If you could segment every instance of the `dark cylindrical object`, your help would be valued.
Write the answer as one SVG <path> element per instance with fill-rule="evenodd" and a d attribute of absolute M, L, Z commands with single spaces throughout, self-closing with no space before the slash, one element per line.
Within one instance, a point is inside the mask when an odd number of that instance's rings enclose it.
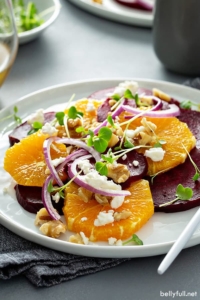
<path fill-rule="evenodd" d="M 153 31 L 153 43 L 155 52 L 159 60 L 163 63 L 166 68 L 176 72 L 188 75 L 200 75 L 200 0 L 157 0 L 155 5 Z"/>

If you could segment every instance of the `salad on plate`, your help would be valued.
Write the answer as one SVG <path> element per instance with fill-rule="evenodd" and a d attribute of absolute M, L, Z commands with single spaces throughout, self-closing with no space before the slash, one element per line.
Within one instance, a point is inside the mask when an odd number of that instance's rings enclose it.
<path fill-rule="evenodd" d="M 71 232 L 68 242 L 87 245 L 102 241 L 114 246 L 129 245 L 142 245 L 143 243 L 137 233 L 157 211 L 167 212 L 174 212 L 183 211 L 199 205 L 200 197 L 200 189 L 199 180 L 200 172 L 199 145 L 200 137 L 199 118 L 200 112 L 192 109 L 195 105 L 189 101 L 184 101 L 180 103 L 169 95 L 157 89 L 149 90 L 140 87 L 136 81 L 125 81 L 114 87 L 104 90 L 96 91 L 91 95 L 74 102 L 72 97 L 66 105 L 64 111 L 44 112 L 41 108 L 35 112 L 13 130 L 9 135 L 10 148 L 6 151 L 4 159 L 4 169 L 13 177 L 16 199 L 25 210 L 35 214 L 35 225 L 41 233 L 52 238 L 57 238 L 67 232 Z M 14 114 L 17 121 L 21 120 Z"/>

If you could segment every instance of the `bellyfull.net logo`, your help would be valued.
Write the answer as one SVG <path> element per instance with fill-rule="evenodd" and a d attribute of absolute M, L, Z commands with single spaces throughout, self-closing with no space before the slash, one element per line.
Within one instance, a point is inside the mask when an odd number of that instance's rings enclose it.
<path fill-rule="evenodd" d="M 163 297 L 169 297 L 173 298 L 178 297 L 197 297 L 197 293 L 196 291 L 194 292 L 179 291 L 177 290 L 176 292 L 170 291 L 166 292 L 160 291 L 160 296 Z"/>

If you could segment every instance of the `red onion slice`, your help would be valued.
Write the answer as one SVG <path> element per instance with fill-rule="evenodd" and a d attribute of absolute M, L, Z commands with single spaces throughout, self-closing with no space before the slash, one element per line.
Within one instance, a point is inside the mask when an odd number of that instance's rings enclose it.
<path fill-rule="evenodd" d="M 71 145 L 75 145 L 76 146 L 84 149 L 90 153 L 94 157 L 96 161 L 100 161 L 101 157 L 99 153 L 92 147 L 87 146 L 85 142 L 75 139 L 69 138 L 62 138 L 58 140 L 56 140 L 56 143 L 62 143 Z"/>
<path fill-rule="evenodd" d="M 48 188 L 49 182 L 54 178 L 50 175 L 46 180 L 42 188 L 42 200 L 45 207 L 49 214 L 53 220 L 59 220 L 61 217 L 55 209 L 52 204 L 51 199 L 50 193 L 48 192 Z"/>
<path fill-rule="evenodd" d="M 70 178 L 74 178 L 75 176 L 74 182 L 80 186 L 94 193 L 101 194 L 101 195 L 114 197 L 115 196 L 126 196 L 131 194 L 129 191 L 125 190 L 113 190 L 103 189 L 97 188 L 85 182 L 84 179 L 85 175 L 79 175 L 76 177 L 75 177 L 77 174 L 77 166 L 79 162 L 87 159 L 91 158 L 91 155 L 87 155 L 85 156 L 84 156 L 75 160 L 74 161 L 69 167 L 68 172 Z M 100 174 L 99 176 L 101 176 Z"/>
<path fill-rule="evenodd" d="M 61 185 L 62 187 L 63 183 L 58 174 L 54 166 L 53 165 L 52 160 L 50 154 L 50 147 L 53 141 L 55 141 L 59 138 L 55 137 L 50 137 L 45 140 L 43 144 L 43 151 L 46 163 L 50 171 L 53 178 L 57 183 L 60 187 Z"/>
<path fill-rule="evenodd" d="M 143 116 L 152 117 L 163 117 L 161 118 L 170 117 L 175 117 L 180 115 L 180 110 L 178 106 L 174 104 L 169 104 L 169 109 L 163 110 L 157 110 L 155 111 L 151 110 L 144 112 Z M 133 113 L 135 115 L 139 114 L 139 113 L 143 112 L 143 111 L 136 109 L 133 108 L 129 106 L 123 105 L 123 109 L 128 112 Z M 129 116 L 125 116 L 126 119 L 134 117 L 131 115 Z"/>
<path fill-rule="evenodd" d="M 51 196 L 49 192 L 48 191 L 48 185 L 51 180 L 54 178 L 51 174 L 46 180 L 43 186 L 42 191 L 42 200 L 44 205 L 52 219 L 56 220 L 60 219 L 60 216 L 56 211 L 52 204 L 51 200 Z M 68 162 L 73 160 L 77 158 L 86 154 L 88 152 L 84 151 L 86 150 L 80 149 L 67 156 L 64 162 L 63 162 L 56 168 L 56 172 L 59 172 Z"/>

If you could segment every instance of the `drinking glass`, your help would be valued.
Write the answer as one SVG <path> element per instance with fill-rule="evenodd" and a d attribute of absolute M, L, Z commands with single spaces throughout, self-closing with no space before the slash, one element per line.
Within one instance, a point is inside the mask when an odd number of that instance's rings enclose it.
<path fill-rule="evenodd" d="M 11 0 L 0 0 L 0 87 L 1 87 L 7 76 L 15 60 L 18 48 L 18 38 L 17 31 L 15 23 L 14 14 Z"/>

